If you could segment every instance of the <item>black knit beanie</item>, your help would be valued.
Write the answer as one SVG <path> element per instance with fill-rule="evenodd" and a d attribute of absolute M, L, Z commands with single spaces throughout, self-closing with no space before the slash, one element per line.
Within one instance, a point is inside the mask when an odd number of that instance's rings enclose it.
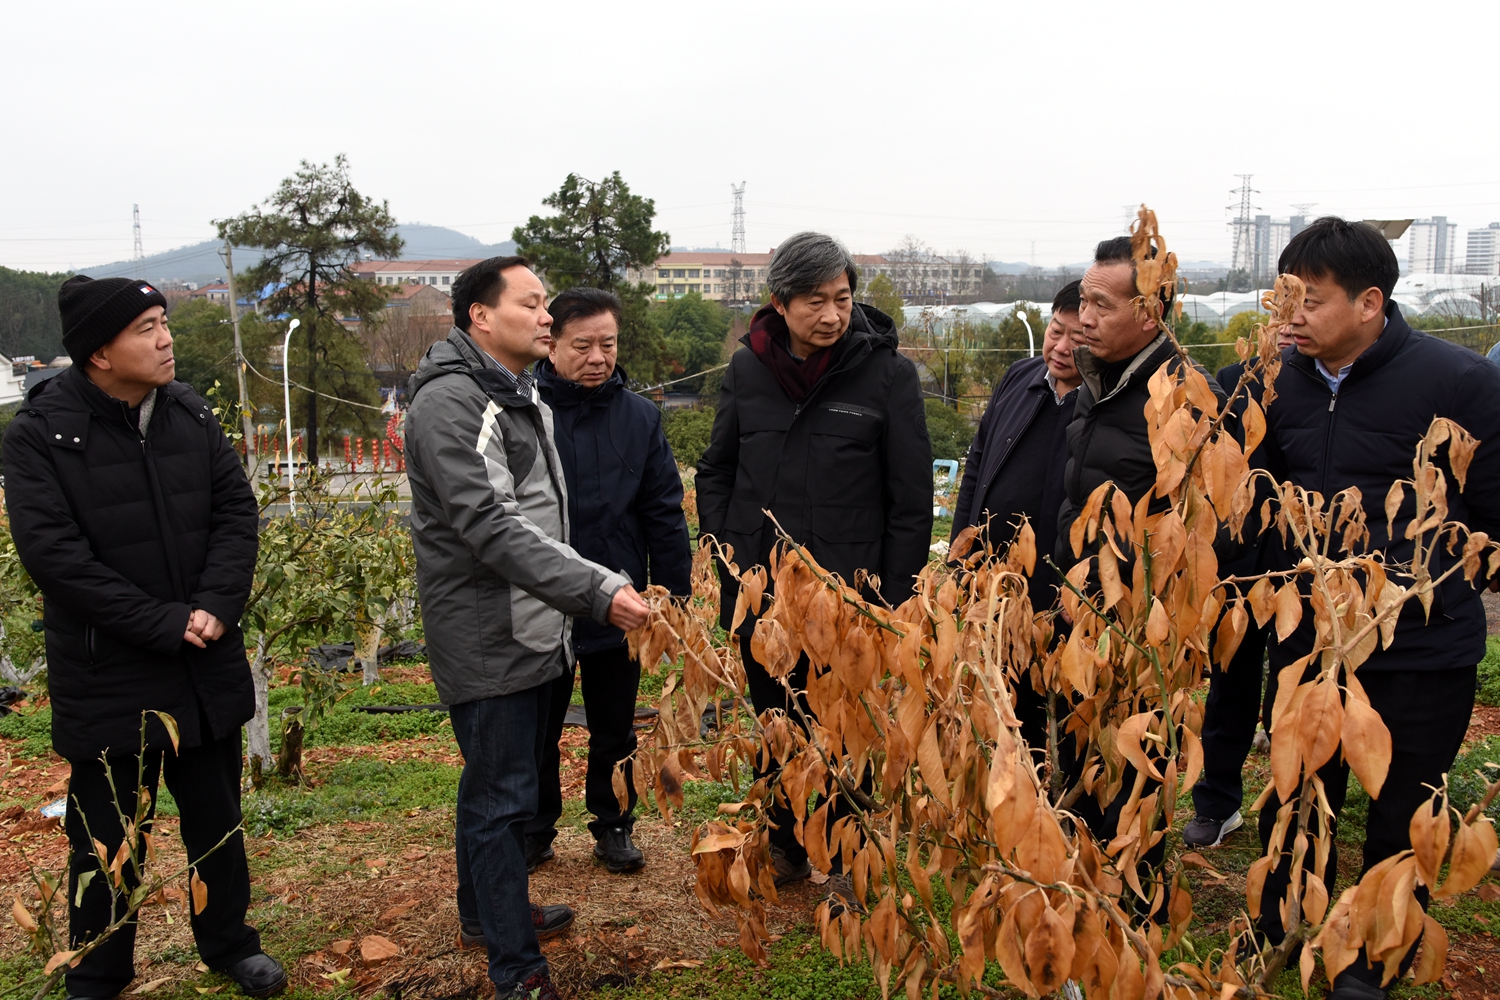
<path fill-rule="evenodd" d="M 62 324 L 62 337 L 65 348 L 76 365 L 83 366 L 94 352 L 108 343 L 151 306 L 168 306 L 165 296 L 150 284 L 139 280 L 123 278 L 92 279 L 83 275 L 76 275 L 65 282 L 59 290 L 58 301 Z"/>

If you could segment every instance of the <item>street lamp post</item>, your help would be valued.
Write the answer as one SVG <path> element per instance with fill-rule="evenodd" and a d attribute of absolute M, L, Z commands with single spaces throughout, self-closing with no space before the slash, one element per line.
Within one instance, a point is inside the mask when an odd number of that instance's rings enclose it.
<path fill-rule="evenodd" d="M 1026 328 L 1028 333 L 1029 352 L 1027 357 L 1035 357 L 1035 349 L 1034 336 L 1025 307 L 1019 307 L 1015 314 L 1018 319 L 1022 321 Z"/>
<path fill-rule="evenodd" d="M 282 363 L 283 371 L 284 405 L 284 415 L 286 427 L 289 497 L 290 512 L 295 516 L 295 492 L 292 425 L 289 385 L 289 344 L 293 333 L 300 325 L 300 320 L 294 318 L 289 323 L 284 339 Z"/>

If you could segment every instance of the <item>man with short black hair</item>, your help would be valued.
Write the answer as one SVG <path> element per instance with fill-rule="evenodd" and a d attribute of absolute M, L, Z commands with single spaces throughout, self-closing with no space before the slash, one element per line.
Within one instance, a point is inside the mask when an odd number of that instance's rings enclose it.
<path fill-rule="evenodd" d="M 153 814 L 159 779 L 165 781 L 179 809 L 182 846 L 207 890 L 207 904 L 191 916 L 192 935 L 204 964 L 231 977 L 248 996 L 267 996 L 285 987 L 282 965 L 262 952 L 258 932 L 245 922 L 251 887 L 240 823 L 241 727 L 254 713 L 253 685 L 238 620 L 251 591 L 258 546 L 258 506 L 239 460 L 207 403 L 176 376 L 164 296 L 148 283 L 122 278 L 94 280 L 80 274 L 65 281 L 58 295 L 65 344 L 74 366 L 33 388 L 4 435 L 5 499 L 18 556 L 43 593 L 53 747 L 71 763 L 65 822 L 71 853 L 67 900 L 70 946 L 76 949 L 106 929 L 140 881 L 135 864 L 125 863 L 118 910 L 96 860 L 96 843 L 111 858 L 124 842 L 120 815 L 134 817 L 139 791 L 149 792 Z M 65 977 L 70 998 L 113 997 L 124 991 L 133 977 L 134 921 L 90 951 Z M 144 713 L 164 713 L 176 721 L 177 746 L 158 715 L 146 715 L 143 783 L 136 783 Z"/>
<path fill-rule="evenodd" d="M 724 376 L 710 444 L 698 466 L 697 487 L 700 533 L 732 546 L 740 569 L 767 564 L 778 535 L 766 511 L 827 570 L 854 586 L 858 569 L 879 577 L 879 591 L 865 585 L 865 597 L 897 605 L 911 595 L 915 576 L 927 562 L 932 523 L 931 454 L 919 379 L 914 364 L 899 353 L 894 321 L 871 306 L 853 301 L 859 274 L 847 249 L 829 235 L 803 231 L 777 247 L 766 279 L 773 299 L 756 313 Z M 755 711 L 778 709 L 800 725 L 786 690 L 752 655 L 750 639 L 757 616 L 748 615 L 737 633 Z M 778 886 L 810 876 L 806 850 L 795 840 L 791 809 L 777 805 L 773 809 L 772 852 Z M 830 907 L 863 906 L 836 859 L 830 884 Z M 721 625 L 731 628 L 739 582 L 721 566 Z M 809 662 L 804 654 L 786 680 L 793 690 L 806 690 Z M 839 795 L 827 823 L 846 813 Z"/>
<path fill-rule="evenodd" d="M 1408 489 L 1388 535 L 1384 502 L 1392 482 L 1410 477 L 1416 447 L 1436 416 L 1452 419 L 1480 441 L 1462 491 L 1448 470 L 1447 518 L 1495 536 L 1500 532 L 1500 368 L 1469 350 L 1411 329 L 1391 297 L 1399 273 L 1397 259 L 1384 237 L 1366 224 L 1325 216 L 1294 236 L 1280 257 L 1279 270 L 1303 279 L 1307 297 L 1290 324 L 1296 349 L 1285 352 L 1275 401 L 1267 409 L 1267 465 L 1278 480 L 1319 492 L 1326 500 L 1351 487 L 1361 491 L 1371 541 L 1362 551 L 1382 555 L 1387 566 L 1410 562 L 1415 543 L 1405 535 L 1416 508 Z M 1377 647 L 1357 669 L 1357 679 L 1393 737 L 1392 757 L 1384 786 L 1370 804 L 1365 834 L 1362 871 L 1409 847 L 1409 822 L 1452 765 L 1467 730 L 1476 688 L 1476 665 L 1485 653 L 1485 614 L 1476 589 L 1456 574 L 1434 593 L 1430 615 L 1414 600 L 1404 606 L 1388 649 Z M 1300 627 L 1273 648 L 1263 713 L 1267 730 L 1278 686 L 1277 671 L 1314 650 L 1313 615 L 1304 612 Z M 1380 1000 L 1383 967 L 1369 966 L 1363 953 L 1334 983 L 1335 1000 Z M 1287 852 L 1265 882 L 1259 928 L 1273 940 L 1281 939 L 1278 903 L 1287 889 L 1290 860 Z M 1335 818 L 1344 804 L 1348 767 L 1337 754 L 1320 772 Z M 1268 843 L 1280 803 L 1274 792 L 1259 814 L 1263 843 Z M 1439 544 L 1432 551 L 1434 578 L 1462 556 Z M 1336 867 L 1336 847 L 1322 876 L 1331 894 Z M 1331 558 L 1344 556 L 1336 537 Z M 1296 736 L 1272 732 L 1272 742 Z M 1425 906 L 1428 889 L 1418 888 Z"/>
<path fill-rule="evenodd" d="M 567 485 L 571 545 L 585 557 L 622 571 L 642 590 L 650 581 L 685 599 L 691 592 L 691 556 L 680 475 L 656 404 L 627 389 L 627 375 L 617 363 L 621 300 L 611 291 L 581 286 L 561 293 L 548 306 L 553 319 L 550 356 L 536 363 L 539 392 L 553 412 L 555 437 Z M 642 665 L 630 656 L 624 635 L 618 627 L 580 618 L 573 623 L 572 641 L 589 733 L 585 794 L 596 860 L 614 874 L 639 870 L 646 859 L 632 839 L 635 794 L 631 759 L 637 747 L 633 720 Z M 553 856 L 552 844 L 562 809 L 559 741 L 574 688 L 573 663 L 553 683 L 541 777 L 540 808 L 527 830 L 528 865 L 537 865 Z M 628 800 L 620 804 L 612 786 L 615 765 L 622 764 Z"/>
<path fill-rule="evenodd" d="M 538 807 L 538 777 L 552 685 L 571 663 L 568 616 L 586 617 L 627 630 L 644 624 L 649 610 L 625 576 L 583 558 L 566 544 L 569 524 L 563 470 L 553 441 L 550 410 L 539 400 L 530 365 L 549 353 L 551 320 L 542 283 L 521 257 L 496 257 L 461 272 L 453 287 L 455 326 L 447 339 L 431 346 L 409 383 L 412 400 L 404 430 L 412 499 L 411 524 L 430 669 L 466 762 L 459 783 L 455 837 L 460 917 L 477 916 L 480 928 L 460 928 L 466 939 L 485 942 L 498 997 L 557 998 L 538 939 L 562 933 L 573 921 L 571 908 L 529 903 L 524 829 Z"/>
<path fill-rule="evenodd" d="M 1000 552 L 1013 540 L 1023 520 L 1029 521 L 1035 536 L 1036 551 L 1045 557 L 1056 545 L 1058 512 L 1064 496 L 1063 472 L 1068 456 L 1066 435 L 1081 381 L 1072 352 L 1083 331 L 1079 323 L 1080 281 L 1066 284 L 1054 298 L 1040 356 L 1013 362 L 995 389 L 969 450 L 954 512 L 950 544 L 969 526 L 983 529 L 975 544 Z M 1017 687 L 1017 712 L 1027 744 L 1035 751 L 1047 746 L 1047 708 L 1045 700 L 1023 680 Z M 1046 611 L 1057 602 L 1059 579 L 1049 560 L 1038 558 L 1028 590 L 1034 612 Z M 972 554 L 951 551 L 956 559 Z"/>

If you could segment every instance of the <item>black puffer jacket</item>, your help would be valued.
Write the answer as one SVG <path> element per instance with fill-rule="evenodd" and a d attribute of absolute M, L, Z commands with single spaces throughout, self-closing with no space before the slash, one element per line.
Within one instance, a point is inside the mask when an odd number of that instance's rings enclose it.
<path fill-rule="evenodd" d="M 1460 492 L 1442 450 L 1439 463 L 1447 479 L 1448 518 L 1500 537 L 1500 368 L 1472 351 L 1410 329 L 1393 302 L 1387 309 L 1387 326 L 1374 344 L 1355 361 L 1335 396 L 1311 359 L 1289 348 L 1283 353 L 1284 367 L 1276 382 L 1277 397 L 1267 409 L 1266 463 L 1277 479 L 1320 492 L 1327 498 L 1352 486 L 1361 490 L 1372 551 L 1383 551 L 1388 564 L 1410 561 L 1414 544 L 1403 536 L 1416 508 L 1409 487 L 1395 520 L 1393 539 L 1387 536 L 1384 502 L 1393 481 L 1411 478 L 1415 448 L 1435 416 L 1449 417 L 1481 441 L 1467 474 L 1467 487 Z M 1418 602 L 1411 600 L 1403 610 L 1390 649 L 1376 649 L 1360 670 L 1433 670 L 1472 666 L 1485 655 L 1485 616 L 1478 592 L 1457 574 L 1435 593 L 1429 619 L 1425 620 Z M 1304 614 L 1304 625 L 1276 647 L 1275 662 L 1288 663 L 1311 651 L 1311 617 Z M 1435 577 L 1457 558 L 1439 545 L 1431 569 Z M 1283 566 L 1291 557 L 1277 549 Z"/>
<path fill-rule="evenodd" d="M 629 576 L 638 590 L 655 583 L 682 597 L 690 593 L 691 561 L 681 479 L 656 405 L 626 388 L 626 373 L 618 366 L 606 382 L 594 389 L 563 379 L 545 358 L 535 364 L 539 395 L 552 409 L 555 442 L 565 475 L 570 529 L 569 543 L 581 556 Z M 578 617 L 573 622 L 573 652 L 580 656 L 625 644 L 624 632 L 613 626 Z"/>
<path fill-rule="evenodd" d="M 258 545 L 258 506 L 238 459 L 207 404 L 182 381 L 159 388 L 143 441 L 125 404 L 104 394 L 75 367 L 35 387 L 4 435 L 5 500 L 20 560 L 42 590 L 55 750 L 69 759 L 91 758 L 106 750 L 130 754 L 138 749 L 142 710 L 160 710 L 174 716 L 186 747 L 230 734 L 254 714 L 253 688 L 238 620 L 251 588 Z M 225 635 L 201 650 L 182 640 L 191 612 L 201 607 L 226 625 Z M 153 747 L 169 746 L 164 729 L 152 716 L 147 731 Z M 200 731 L 200 707 L 213 733 Z"/>
<path fill-rule="evenodd" d="M 894 605 L 910 596 L 914 576 L 927 563 L 932 521 L 932 460 L 919 379 L 913 363 L 898 353 L 895 327 L 890 318 L 869 306 L 857 305 L 837 357 L 801 404 L 792 403 L 767 366 L 747 346 L 734 353 L 724 378 L 710 444 L 698 466 L 697 487 L 700 533 L 733 545 L 740 569 L 766 562 L 777 533 L 762 509 L 769 509 L 791 537 L 806 545 L 821 565 L 853 584 L 856 568 L 880 575 L 881 597 Z M 726 629 L 732 620 L 738 584 L 721 574 L 721 620 Z"/>
<path fill-rule="evenodd" d="M 1173 342 L 1164 333 L 1135 356 L 1111 391 L 1104 391 L 1100 376 L 1101 365 L 1084 347 L 1075 349 L 1075 361 L 1083 378 L 1073 420 L 1068 429 L 1069 459 L 1064 479 L 1067 495 L 1058 518 L 1056 559 L 1065 571 L 1077 561 L 1070 544 L 1070 529 L 1095 488 L 1110 480 L 1134 503 L 1155 487 L 1156 469 L 1151 450 L 1144 410 L 1150 397 L 1148 382 L 1163 364 L 1180 364 Z M 1205 372 L 1209 386 L 1222 401 L 1225 395 L 1216 381 Z M 1166 500 L 1160 500 L 1159 507 L 1165 510 Z"/>

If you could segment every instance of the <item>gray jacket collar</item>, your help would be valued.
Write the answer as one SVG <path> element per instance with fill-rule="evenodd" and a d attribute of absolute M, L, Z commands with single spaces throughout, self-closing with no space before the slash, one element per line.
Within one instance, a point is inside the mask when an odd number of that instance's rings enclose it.
<path fill-rule="evenodd" d="M 1137 353 L 1126 368 L 1115 387 L 1107 395 L 1103 392 L 1101 370 L 1103 363 L 1094 357 L 1087 347 L 1081 346 L 1074 349 L 1075 363 L 1087 387 L 1096 402 L 1101 402 L 1122 391 L 1130 382 L 1134 373 L 1144 365 L 1158 349 L 1168 342 L 1167 332 L 1161 331 L 1156 338 Z"/>

